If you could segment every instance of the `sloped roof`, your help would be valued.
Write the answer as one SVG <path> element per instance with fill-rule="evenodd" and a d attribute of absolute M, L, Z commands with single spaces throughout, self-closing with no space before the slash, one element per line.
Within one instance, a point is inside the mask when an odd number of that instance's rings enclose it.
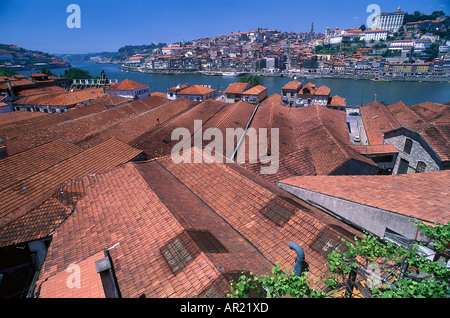
<path fill-rule="evenodd" d="M 240 94 L 244 92 L 244 91 L 248 89 L 249 85 L 248 83 L 241 83 L 237 82 L 239 83 L 233 83 L 228 86 L 225 92 L 227 94 Z"/>
<path fill-rule="evenodd" d="M 105 110 L 89 114 L 71 119 L 70 112 L 60 114 L 59 122 L 35 131 L 14 137 L 6 141 L 7 150 L 9 154 L 14 154 L 53 140 L 57 138 L 62 138 L 68 141 L 75 143 L 82 140 L 95 133 L 102 130 L 115 125 L 135 116 L 167 102 L 167 100 L 160 97 L 150 97 L 138 100 L 123 105 L 108 109 L 101 105 L 99 106 Z M 91 104 L 85 107 L 91 107 Z M 68 116 L 64 117 L 66 113 Z"/>
<path fill-rule="evenodd" d="M 0 200 L 2 204 L 0 207 L 0 227 L 2 228 L 31 212 L 48 199 L 62 183 L 68 180 L 92 173 L 97 173 L 127 162 L 141 153 L 141 151 L 131 147 L 115 139 L 111 139 L 95 147 L 86 150 L 74 156 L 68 158 L 22 180 L 12 183 L 7 187 L 0 190 Z"/>
<path fill-rule="evenodd" d="M 125 118 L 121 121 L 111 126 L 102 127 L 89 135 L 76 142 L 76 144 L 85 147 L 99 144 L 100 143 L 113 137 L 125 143 L 128 143 L 145 133 L 157 129 L 161 125 L 188 110 L 198 103 L 181 97 L 177 99 L 172 101 L 170 100 L 164 99 L 165 102 L 138 113 L 134 116 Z"/>
<path fill-rule="evenodd" d="M 17 100 L 13 102 L 13 104 L 22 105 L 38 105 L 47 106 L 45 105 L 54 106 L 72 106 L 77 104 L 82 103 L 96 99 L 103 95 L 103 88 L 88 88 L 81 90 L 76 90 L 72 92 L 53 92 L 36 95 L 31 95 Z"/>
<path fill-rule="evenodd" d="M 114 83 L 104 88 L 105 91 L 128 91 L 140 88 L 150 87 L 148 85 L 140 83 L 127 79 L 124 80 L 118 83 Z"/>
<path fill-rule="evenodd" d="M 445 104 L 441 104 L 427 101 L 422 103 L 411 106 L 412 109 L 419 115 L 429 122 L 450 122 L 450 105 Z"/>
<path fill-rule="evenodd" d="M 401 126 L 400 124 L 387 107 L 379 102 L 372 102 L 361 107 L 360 111 L 368 139 L 370 145 L 383 144 L 384 132 L 397 128 Z"/>
<path fill-rule="evenodd" d="M 312 283 L 324 288 L 323 283 L 317 283 L 315 278 L 327 276 L 328 271 L 321 241 L 322 236 L 332 234 L 340 245 L 338 236 L 350 239 L 359 234 L 342 223 L 261 180 L 255 181 L 249 177 L 249 172 L 235 164 L 208 163 L 196 164 L 175 164 L 170 157 L 140 163 L 129 163 L 101 174 L 85 177 L 87 190 L 85 197 L 80 200 L 74 213 L 56 229 L 37 283 L 37 290 L 46 291 L 37 296 L 54 297 L 58 291 L 56 280 L 61 284 L 65 284 L 63 271 L 71 264 L 87 260 L 103 249 L 107 250 L 113 264 L 120 293 L 125 298 L 134 298 L 143 295 L 152 298 L 207 296 L 224 297 L 229 290 L 228 279 L 246 270 L 261 274 L 269 273 L 277 261 L 285 268 L 292 269 L 295 252 L 288 247 L 290 241 L 298 242 L 304 249 Z M 271 208 L 285 211 L 284 215 L 278 218 L 270 214 Z M 81 297 L 92 297 L 91 290 L 82 286 Z M 174 256 L 177 251 L 184 253 L 183 263 Z M 93 291 L 98 289 L 95 277 Z M 114 204 L 109 204 L 110 198 L 114 199 Z"/>
<path fill-rule="evenodd" d="M 179 91 L 177 94 L 178 95 L 203 95 L 211 93 L 215 91 L 213 88 L 209 88 L 204 86 L 198 85 L 193 85 Z"/>
<path fill-rule="evenodd" d="M 330 102 L 330 106 L 346 106 L 346 99 L 338 95 L 333 95 Z"/>
<path fill-rule="evenodd" d="M 294 80 L 287 83 L 283 86 L 282 85 L 282 90 L 294 90 L 298 91 L 301 88 L 302 84 L 302 83 L 296 80 Z"/>
<path fill-rule="evenodd" d="M 280 183 L 325 194 L 331 196 L 397 213 L 419 219 L 444 224 L 450 221 L 450 203 L 449 199 L 450 171 L 437 171 L 424 173 L 398 175 L 354 176 L 302 176 L 281 180 Z"/>
<path fill-rule="evenodd" d="M 244 95 L 257 95 L 267 90 L 267 88 L 261 85 L 257 85 L 247 90 L 242 93 Z"/>
<path fill-rule="evenodd" d="M 81 148 L 73 144 L 67 142 L 61 139 L 56 140 L 24 152 L 9 156 L 0 160 L 0 190 L 5 188 L 16 182 L 23 180 L 58 163 L 82 152 Z"/>

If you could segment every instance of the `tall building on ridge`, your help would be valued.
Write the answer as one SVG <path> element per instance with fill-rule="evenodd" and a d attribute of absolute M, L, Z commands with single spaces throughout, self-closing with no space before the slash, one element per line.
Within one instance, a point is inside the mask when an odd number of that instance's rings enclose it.
<path fill-rule="evenodd" d="M 382 29 L 387 30 L 393 32 L 397 32 L 403 24 L 405 12 L 398 7 L 395 12 L 381 12 L 374 17 L 372 21 L 371 29 L 373 30 L 378 29 Z"/>

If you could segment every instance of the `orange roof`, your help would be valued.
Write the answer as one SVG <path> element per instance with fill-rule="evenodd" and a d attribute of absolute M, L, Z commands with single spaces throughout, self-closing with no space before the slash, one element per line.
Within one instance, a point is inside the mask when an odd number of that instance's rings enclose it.
<path fill-rule="evenodd" d="M 282 89 L 294 90 L 298 91 L 302 85 L 302 83 L 296 80 L 289 82 L 282 87 Z"/>
<path fill-rule="evenodd" d="M 109 86 L 110 87 L 105 87 L 105 91 L 128 91 L 140 88 L 148 87 L 148 85 L 140 83 L 127 79 L 124 80 L 118 83 L 114 83 Z"/>
<path fill-rule="evenodd" d="M 267 90 L 267 88 L 261 85 L 257 85 L 243 92 L 244 95 L 257 95 Z"/>
<path fill-rule="evenodd" d="M 193 85 L 183 89 L 176 94 L 179 95 L 205 95 L 211 93 L 215 91 L 213 88 L 209 88 L 204 86 L 198 85 Z"/>
<path fill-rule="evenodd" d="M 144 296 L 150 298 L 186 298 L 196 296 L 209 296 L 224 297 L 229 290 L 228 280 L 249 269 L 258 274 L 268 274 L 275 263 L 280 262 L 282 267 L 292 269 L 295 252 L 289 248 L 288 243 L 294 241 L 301 245 L 305 251 L 309 267 L 309 274 L 316 287 L 325 288 L 324 283 L 316 283 L 316 278 L 324 276 L 328 271 L 322 240 L 331 236 L 336 244 L 341 244 L 340 236 L 351 240 L 360 233 L 315 208 L 304 203 L 274 186 L 257 178 L 247 170 L 235 164 L 206 163 L 200 164 L 175 164 L 170 156 L 141 163 L 129 163 L 101 174 L 92 175 L 85 178 L 86 194 L 78 203 L 75 211 L 56 229 L 36 286 L 42 292 L 46 286 L 48 292 L 36 296 L 41 297 L 55 297 L 60 289 L 67 297 L 73 297 L 57 284 L 65 284 L 63 271 L 71 264 L 79 264 L 83 268 L 82 260 L 92 263 L 91 257 L 106 248 L 114 267 L 117 282 L 122 298 L 133 298 Z M 98 279 L 91 269 L 94 291 L 98 290 Z M 79 292 L 89 298 L 92 292 L 82 286 Z M 110 204 L 112 197 L 115 204 Z"/>
<path fill-rule="evenodd" d="M 346 99 L 337 95 L 336 95 L 331 98 L 330 106 L 346 106 Z"/>
<path fill-rule="evenodd" d="M 401 214 L 414 218 L 444 224 L 450 221 L 450 196 L 449 189 L 450 171 L 438 171 L 433 172 L 398 175 L 352 176 L 316 176 L 312 177 L 306 176 L 295 177 L 280 181 L 280 183 L 321 193 L 331 196 Z"/>
<path fill-rule="evenodd" d="M 229 85 L 225 92 L 225 93 L 232 94 L 241 94 L 241 93 L 249 88 L 249 84 L 247 83 L 241 83 L 237 82 L 239 83 L 233 83 Z"/>
<path fill-rule="evenodd" d="M 73 106 L 77 104 L 93 100 L 103 95 L 103 88 L 88 88 L 86 89 L 78 90 L 71 92 L 53 92 L 36 95 L 30 95 L 13 102 L 13 104 L 22 105 L 60 106 Z"/>

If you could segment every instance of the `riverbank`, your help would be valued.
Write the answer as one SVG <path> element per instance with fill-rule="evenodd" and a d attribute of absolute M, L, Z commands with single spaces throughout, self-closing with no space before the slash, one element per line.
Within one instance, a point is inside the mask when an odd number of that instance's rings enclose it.
<path fill-rule="evenodd" d="M 450 83 L 450 77 L 436 76 L 389 76 L 377 77 L 373 75 L 351 74 L 332 74 L 296 72 L 276 72 L 272 73 L 266 72 L 236 72 L 236 75 L 247 74 L 258 75 L 262 77 L 281 77 L 294 78 L 317 79 L 339 79 L 362 80 L 368 80 L 380 82 L 389 82 L 393 81 L 402 82 L 428 82 L 432 83 L 436 82 L 441 83 Z M 171 75 L 192 75 L 215 76 L 226 76 L 220 71 L 205 71 L 191 70 L 169 69 L 147 69 L 143 70 L 138 67 L 136 67 L 121 65 L 121 70 L 148 74 Z"/>

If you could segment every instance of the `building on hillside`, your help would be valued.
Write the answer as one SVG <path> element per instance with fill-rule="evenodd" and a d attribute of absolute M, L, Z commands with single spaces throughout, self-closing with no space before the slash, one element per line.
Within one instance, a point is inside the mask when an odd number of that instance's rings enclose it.
<path fill-rule="evenodd" d="M 167 89 L 166 94 L 166 98 L 170 100 L 175 100 L 177 97 L 178 92 L 182 90 L 183 89 L 187 88 L 190 86 L 187 84 L 178 84 L 177 86 L 171 87 Z"/>
<path fill-rule="evenodd" d="M 294 177 L 280 181 L 277 185 L 281 188 L 301 199 L 313 205 L 324 209 L 357 226 L 361 229 L 377 236 L 392 240 L 398 243 L 414 241 L 423 236 L 414 224 L 416 221 L 421 222 L 445 224 L 450 221 L 448 193 L 448 184 L 450 176 L 450 171 L 440 171 L 419 174 L 378 176 L 306 176 Z M 445 264 L 449 257 L 447 253 Z"/>
<path fill-rule="evenodd" d="M 267 88 L 261 85 L 257 85 L 248 89 L 242 93 L 242 101 L 244 101 L 250 103 L 257 104 L 261 102 L 265 99 L 266 99 L 268 90 Z"/>
<path fill-rule="evenodd" d="M 381 41 L 386 41 L 388 36 L 389 31 L 388 30 L 380 29 L 374 29 L 372 30 L 365 30 L 363 39 L 367 42 L 372 41 L 372 40 L 376 42 Z"/>
<path fill-rule="evenodd" d="M 326 106 L 328 103 L 330 95 L 330 88 L 324 85 L 317 87 L 314 83 L 309 82 L 309 83 L 301 87 L 297 95 L 297 99 L 296 106 L 308 106 L 318 104 L 316 105 Z"/>
<path fill-rule="evenodd" d="M 251 86 L 247 83 L 231 83 L 227 88 L 224 93 L 225 93 L 225 102 L 230 103 L 234 103 L 238 101 L 242 100 L 243 95 L 242 97 L 244 91 L 247 91 L 250 87 Z"/>
<path fill-rule="evenodd" d="M 15 111 L 44 112 L 45 113 L 61 113 L 66 112 L 70 109 L 80 105 L 86 104 L 104 95 L 102 88 L 93 88 L 91 89 L 87 89 L 64 92 L 47 93 L 36 95 L 32 95 L 24 97 L 12 102 L 12 106 Z"/>
<path fill-rule="evenodd" d="M 301 87 L 302 87 L 302 83 L 298 81 L 294 80 L 289 82 L 282 87 L 281 91 L 281 95 L 282 103 L 287 106 L 295 106 L 297 101 L 297 94 L 298 94 Z"/>
<path fill-rule="evenodd" d="M 176 93 L 176 98 L 184 98 L 195 101 L 200 102 L 213 98 L 215 94 L 215 89 L 211 88 L 209 84 L 209 86 L 196 85 L 192 85 L 182 89 L 177 92 Z"/>
<path fill-rule="evenodd" d="M 381 12 L 376 15 L 373 19 L 371 24 L 370 29 L 374 30 L 379 29 L 387 30 L 391 32 L 396 32 L 402 27 L 405 14 L 399 6 L 395 12 Z"/>
<path fill-rule="evenodd" d="M 408 127 L 399 127 L 384 133 L 384 143 L 392 144 L 397 148 L 399 153 L 397 161 L 393 171 L 394 174 L 401 174 L 427 172 L 431 171 L 446 170 L 450 169 L 450 148 L 448 147 L 450 139 L 450 123 L 425 123 L 423 124 L 412 125 Z"/>
<path fill-rule="evenodd" d="M 424 172 L 450 169 L 450 155 L 448 146 L 450 137 L 450 105 L 427 102 L 410 107 L 402 102 L 386 105 L 376 102 L 361 106 L 361 136 L 363 144 L 378 145 L 393 144 L 398 151 L 398 155 L 392 173 L 397 174 Z"/>
<path fill-rule="evenodd" d="M 137 99 L 141 99 L 146 98 L 150 96 L 150 89 L 149 85 L 138 83 L 128 79 L 126 79 L 118 83 L 114 83 L 104 88 L 104 93 L 109 94 L 118 95 L 127 98 Z"/>

